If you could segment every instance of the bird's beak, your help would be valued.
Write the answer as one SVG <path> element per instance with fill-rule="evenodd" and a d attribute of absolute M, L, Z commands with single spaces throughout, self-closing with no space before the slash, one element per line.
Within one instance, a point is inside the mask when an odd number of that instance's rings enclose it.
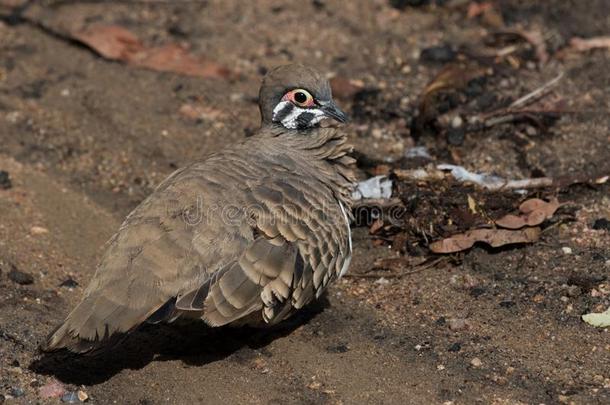
<path fill-rule="evenodd" d="M 346 113 L 341 110 L 335 103 L 333 100 L 332 100 L 321 103 L 321 108 L 325 115 L 326 116 L 335 120 L 341 123 L 345 123 L 348 122 L 349 118 Z"/>

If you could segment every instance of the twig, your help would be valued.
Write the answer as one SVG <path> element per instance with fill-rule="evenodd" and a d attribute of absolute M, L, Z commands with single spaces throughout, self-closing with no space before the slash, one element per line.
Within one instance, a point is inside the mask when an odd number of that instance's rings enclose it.
<path fill-rule="evenodd" d="M 536 98 L 540 96 L 557 83 L 561 80 L 565 73 L 561 72 L 558 76 L 531 92 L 514 101 L 508 108 L 517 108 L 522 107 L 530 103 Z"/>
<path fill-rule="evenodd" d="M 412 270 L 407 272 L 378 273 L 352 274 L 347 274 L 343 277 L 354 278 L 368 279 L 377 278 L 401 278 L 410 275 L 418 273 L 431 268 L 443 261 L 449 260 L 447 257 L 441 257 L 422 264 L 416 267 Z"/>

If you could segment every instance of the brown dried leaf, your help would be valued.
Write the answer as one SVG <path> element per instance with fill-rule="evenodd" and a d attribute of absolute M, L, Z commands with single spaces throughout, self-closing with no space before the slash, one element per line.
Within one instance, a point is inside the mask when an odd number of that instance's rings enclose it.
<path fill-rule="evenodd" d="M 555 211 L 559 208 L 560 204 L 556 198 L 555 198 L 548 202 L 540 199 L 530 199 L 523 202 L 519 208 L 522 214 L 520 215 L 515 215 L 509 214 L 495 221 L 498 226 L 509 229 L 519 229 L 525 226 L 535 226 L 540 224 L 554 215 Z"/>
<path fill-rule="evenodd" d="M 230 78 L 233 74 L 229 69 L 219 64 L 191 54 L 185 47 L 175 44 L 168 44 L 157 47 L 148 47 L 143 44 L 138 37 L 123 27 L 112 25 L 94 25 L 84 30 L 72 33 L 73 38 L 87 46 L 106 59 L 122 61 L 132 65 L 158 71 L 173 72 L 180 74 L 205 78 Z"/>
<path fill-rule="evenodd" d="M 456 91 L 464 87 L 472 80 L 486 74 L 487 69 L 477 66 L 466 66 L 453 64 L 443 68 L 431 82 L 429 82 L 420 96 L 420 103 L 419 108 L 421 115 L 425 120 L 429 119 L 433 110 L 432 106 L 434 97 L 439 93 L 445 91 Z"/>
<path fill-rule="evenodd" d="M 476 229 L 463 233 L 432 243 L 430 246 L 431 251 L 435 253 L 453 253 L 469 249 L 477 242 L 483 242 L 488 244 L 493 247 L 498 247 L 510 244 L 525 243 L 530 243 L 538 240 L 540 233 L 540 228 L 536 227 L 534 228 L 528 228 L 521 230 L 489 229 Z"/>

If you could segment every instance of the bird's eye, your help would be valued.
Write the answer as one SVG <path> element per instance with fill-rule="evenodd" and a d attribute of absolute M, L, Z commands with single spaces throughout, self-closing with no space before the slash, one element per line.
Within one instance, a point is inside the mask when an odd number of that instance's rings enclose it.
<path fill-rule="evenodd" d="M 296 89 L 291 91 L 286 94 L 287 98 L 295 104 L 300 107 L 310 107 L 314 105 L 314 99 L 312 95 L 306 90 L 302 89 Z"/>
<path fill-rule="evenodd" d="M 294 96 L 296 102 L 299 103 L 304 103 L 307 101 L 307 97 L 305 93 L 298 91 L 300 92 L 296 92 Z"/>

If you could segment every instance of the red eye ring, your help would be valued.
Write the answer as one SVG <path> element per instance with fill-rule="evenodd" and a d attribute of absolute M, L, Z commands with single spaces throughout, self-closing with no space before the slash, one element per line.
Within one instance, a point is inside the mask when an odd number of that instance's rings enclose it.
<path fill-rule="evenodd" d="M 306 90 L 298 88 L 300 89 L 295 89 L 288 92 L 283 96 L 282 100 L 289 101 L 296 105 L 300 107 L 312 107 L 315 105 L 315 101 L 312 95 Z"/>

